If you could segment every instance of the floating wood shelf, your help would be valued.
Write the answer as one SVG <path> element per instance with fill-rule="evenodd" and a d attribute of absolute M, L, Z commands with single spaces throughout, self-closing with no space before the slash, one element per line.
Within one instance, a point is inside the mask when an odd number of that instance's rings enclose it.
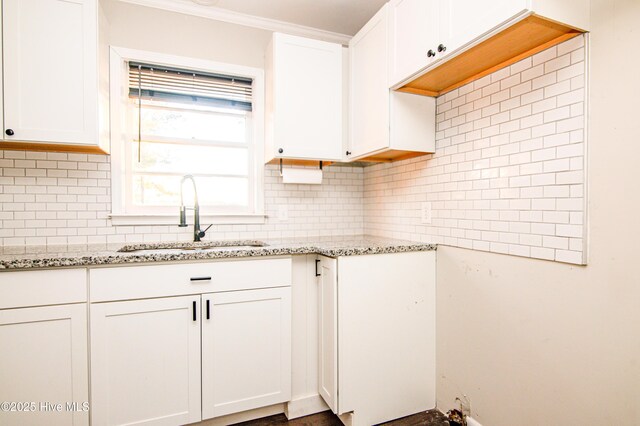
<path fill-rule="evenodd" d="M 88 145 L 84 146 L 82 145 L 60 144 L 28 142 L 14 141 L 0 141 L 0 150 L 10 150 L 33 151 L 58 152 L 65 152 L 108 155 L 110 153 L 97 146 Z"/>
<path fill-rule="evenodd" d="M 319 167 L 320 160 L 310 160 L 288 159 L 282 159 L 283 166 L 298 166 Z M 268 164 L 273 165 L 280 165 L 280 158 L 275 158 L 266 163 Z M 328 166 L 334 162 L 328 161 L 322 161 L 323 166 Z"/>
<path fill-rule="evenodd" d="M 438 96 L 485 76 L 534 54 L 572 38 L 584 32 L 546 19 L 536 15 L 532 15 L 507 28 L 475 46 L 472 47 L 415 79 L 397 90 L 404 92 L 432 96 Z"/>
<path fill-rule="evenodd" d="M 366 157 L 357 159 L 356 161 L 365 162 L 391 162 L 403 160 L 416 157 L 430 154 L 430 153 L 410 151 L 394 150 L 389 150 L 380 153 L 371 155 Z"/>

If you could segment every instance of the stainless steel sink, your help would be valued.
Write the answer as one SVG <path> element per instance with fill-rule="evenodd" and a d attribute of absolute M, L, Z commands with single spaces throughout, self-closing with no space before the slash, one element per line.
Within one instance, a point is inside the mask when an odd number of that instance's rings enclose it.
<path fill-rule="evenodd" d="M 206 242 L 164 243 L 138 244 L 124 245 L 117 252 L 141 252 L 160 251 L 164 253 L 196 252 L 230 250 L 245 250 L 268 246 L 263 241 L 245 240 L 240 241 L 216 241 Z"/>

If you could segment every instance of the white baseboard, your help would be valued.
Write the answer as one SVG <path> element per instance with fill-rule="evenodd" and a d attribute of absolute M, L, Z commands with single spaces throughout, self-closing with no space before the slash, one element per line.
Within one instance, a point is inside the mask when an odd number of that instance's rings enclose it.
<path fill-rule="evenodd" d="M 473 418 L 469 416 L 466 417 L 467 425 L 468 426 L 483 426 L 478 421 Z"/>
<path fill-rule="evenodd" d="M 210 419 L 197 423 L 192 424 L 195 426 L 225 426 L 233 424 L 257 419 L 283 413 L 287 404 L 276 404 L 274 405 L 260 408 Z"/>
<path fill-rule="evenodd" d="M 284 413 L 289 420 L 329 410 L 329 408 L 320 395 L 312 395 L 306 397 L 295 399 L 285 404 L 285 409 Z"/>

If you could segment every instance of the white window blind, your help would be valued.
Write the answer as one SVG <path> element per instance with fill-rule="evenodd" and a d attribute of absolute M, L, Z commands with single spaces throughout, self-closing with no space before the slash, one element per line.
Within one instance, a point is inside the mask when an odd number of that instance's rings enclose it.
<path fill-rule="evenodd" d="M 129 97 L 134 98 L 172 102 L 187 103 L 197 106 L 213 107 L 251 111 L 252 107 L 252 80 L 246 78 L 174 68 L 134 62 L 129 62 Z"/>

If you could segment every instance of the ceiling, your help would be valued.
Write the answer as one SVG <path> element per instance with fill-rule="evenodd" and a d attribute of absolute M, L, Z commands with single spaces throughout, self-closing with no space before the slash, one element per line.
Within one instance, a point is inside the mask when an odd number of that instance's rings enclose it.
<path fill-rule="evenodd" d="M 241 13 L 295 24 L 353 36 L 382 6 L 388 0 L 191 0 L 195 3 L 228 10 Z"/>

